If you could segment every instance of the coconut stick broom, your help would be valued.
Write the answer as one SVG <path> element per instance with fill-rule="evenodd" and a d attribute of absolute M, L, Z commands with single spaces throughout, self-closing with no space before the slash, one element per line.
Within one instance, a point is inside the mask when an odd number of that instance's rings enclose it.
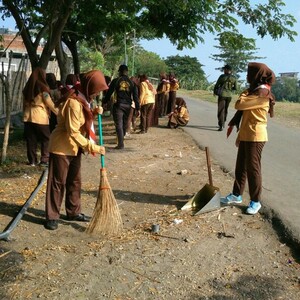
<path fill-rule="evenodd" d="M 108 181 L 107 175 L 105 167 L 104 155 L 101 155 L 100 183 L 99 187 L 97 200 L 95 206 L 92 218 L 86 230 L 87 233 L 100 233 L 110 235 L 117 234 L 121 232 L 123 227 L 123 223 L 121 217 L 118 205 Z M 99 140 L 99 144 L 103 147 L 102 122 L 102 117 L 99 113 L 98 116 Z"/>

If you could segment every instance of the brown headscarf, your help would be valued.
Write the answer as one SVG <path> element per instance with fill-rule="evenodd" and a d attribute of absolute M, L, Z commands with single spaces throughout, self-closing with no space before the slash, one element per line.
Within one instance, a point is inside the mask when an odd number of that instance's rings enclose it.
<path fill-rule="evenodd" d="M 250 85 L 250 90 L 254 90 L 256 88 L 260 85 L 265 84 L 267 84 L 271 86 L 275 81 L 275 75 L 273 71 L 266 65 L 262 63 L 261 63 L 252 62 L 248 64 L 247 77 L 247 79 Z"/>
<path fill-rule="evenodd" d="M 175 104 L 179 107 L 183 107 L 181 106 L 186 107 L 187 107 L 185 100 L 181 97 L 176 97 L 176 99 Z"/>
<path fill-rule="evenodd" d="M 47 84 L 48 84 L 50 89 L 53 90 L 57 89 L 57 86 L 56 77 L 54 73 L 46 73 L 46 78 Z"/>
<path fill-rule="evenodd" d="M 65 84 L 68 85 L 75 86 L 78 81 L 79 81 L 77 76 L 74 74 L 68 74 L 66 78 Z"/>
<path fill-rule="evenodd" d="M 83 106 L 83 111 L 85 118 L 85 125 L 84 123 L 85 131 L 88 133 L 91 127 L 93 116 L 89 104 L 92 100 L 92 96 L 97 94 L 101 91 L 108 89 L 104 76 L 102 72 L 98 70 L 94 70 L 86 73 L 82 75 L 80 85 L 77 85 L 64 94 L 57 104 L 56 103 L 57 107 L 60 103 L 64 102 L 70 98 L 75 99 L 80 102 Z"/>
<path fill-rule="evenodd" d="M 43 92 L 50 92 L 50 89 L 47 83 L 46 78 L 46 74 L 45 70 L 39 67 L 36 67 L 32 72 L 23 90 L 24 102 L 24 104 L 29 103 L 39 94 Z"/>
<path fill-rule="evenodd" d="M 256 88 L 264 84 L 269 86 L 269 90 L 267 89 L 258 89 L 257 93 L 262 96 L 268 96 L 270 100 L 269 103 L 270 106 L 269 111 L 270 116 L 273 117 L 274 115 L 275 96 L 271 93 L 271 87 L 275 82 L 276 77 L 275 76 L 274 72 L 266 65 L 262 63 L 260 63 L 252 62 L 248 64 L 247 77 L 247 79 L 250 85 L 249 89 L 249 93 L 256 92 Z"/>
<path fill-rule="evenodd" d="M 271 85 L 275 83 L 275 75 L 273 71 L 266 65 L 261 63 L 252 62 L 248 64 L 247 77 L 248 82 L 250 85 L 248 91 L 250 94 L 257 93 L 261 96 L 269 97 L 269 111 L 270 117 L 274 117 L 274 112 L 275 98 L 271 91 Z M 239 126 L 242 116 L 243 112 L 238 110 L 228 124 L 228 126 L 236 126 L 239 131 Z M 257 89 L 260 85 L 266 85 L 270 88 L 261 88 Z M 227 138 L 228 137 L 231 131 L 227 134 Z"/>
<path fill-rule="evenodd" d="M 86 73 L 82 76 L 81 81 L 81 91 L 85 96 L 88 102 L 91 102 L 92 98 L 90 97 L 97 94 L 101 91 L 107 90 L 108 88 L 105 78 L 102 72 L 101 72 L 97 70 L 93 70 Z"/>

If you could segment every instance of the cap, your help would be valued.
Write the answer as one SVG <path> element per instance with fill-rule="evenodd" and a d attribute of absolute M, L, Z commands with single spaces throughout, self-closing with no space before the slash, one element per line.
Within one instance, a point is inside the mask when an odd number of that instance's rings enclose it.
<path fill-rule="evenodd" d="M 228 70 L 232 70 L 232 67 L 228 64 L 227 64 L 221 69 L 226 70 L 224 69 Z"/>
<path fill-rule="evenodd" d="M 120 65 L 118 71 L 121 72 L 128 71 L 128 69 L 127 65 Z"/>

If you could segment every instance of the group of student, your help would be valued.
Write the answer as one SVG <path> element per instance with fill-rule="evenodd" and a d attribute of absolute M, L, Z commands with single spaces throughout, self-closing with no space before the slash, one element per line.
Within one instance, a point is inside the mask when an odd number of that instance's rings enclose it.
<path fill-rule="evenodd" d="M 151 126 L 158 126 L 159 118 L 167 116 L 169 117 L 168 127 L 173 128 L 180 126 L 185 126 L 189 120 L 189 116 L 185 101 L 181 98 L 176 97 L 176 92 L 179 87 L 178 81 L 173 73 L 168 74 L 164 73 L 160 73 L 160 81 L 156 89 L 150 81 L 145 73 L 136 77 L 128 77 L 128 66 L 122 65 L 118 68 L 119 76 L 110 82 L 108 91 L 105 94 L 102 103 L 105 110 L 111 110 L 116 128 L 117 139 L 118 143 L 115 149 L 124 149 L 124 139 L 134 132 L 141 134 L 146 134 Z M 136 123 L 137 117 L 141 117 L 139 127 Z M 138 126 L 140 130 L 137 132 Z"/>
<path fill-rule="evenodd" d="M 46 214 L 45 228 L 51 230 L 57 229 L 61 206 L 64 198 L 67 220 L 74 221 L 89 222 L 90 218 L 82 213 L 80 196 L 81 188 L 81 155 L 85 152 L 96 154 L 105 155 L 105 147 L 96 144 L 93 128 L 93 122 L 95 115 L 103 113 L 102 107 L 92 108 L 91 104 L 101 92 L 106 92 L 103 101 L 103 108 L 107 109 L 108 104 L 112 102 L 112 109 L 118 142 L 116 149 L 124 149 L 124 137 L 128 128 L 130 114 L 141 117 L 140 133 L 147 133 L 150 126 L 158 125 L 158 117 L 169 116 L 168 127 L 173 128 L 186 125 L 189 120 L 189 113 L 184 99 L 175 96 L 178 82 L 173 75 L 168 78 L 162 73 L 156 90 L 145 75 L 139 76 L 138 80 L 133 80 L 128 77 L 128 69 L 127 65 L 120 65 L 119 70 L 119 76 L 109 83 L 101 71 L 95 70 L 82 74 L 79 78 L 73 74 L 69 75 L 65 85 L 59 87 L 54 84 L 55 78 L 52 74 L 46 74 L 45 70 L 41 68 L 34 69 L 23 90 L 24 102 L 23 108 L 24 118 L 24 134 L 26 141 L 28 162 L 32 167 L 38 163 L 37 154 L 37 144 L 41 143 L 41 155 L 39 165 L 48 166 L 48 173 L 45 210 Z M 236 142 L 238 150 L 235 173 L 235 179 L 232 193 L 221 199 L 223 204 L 241 203 L 247 177 L 251 200 L 246 212 L 250 214 L 256 214 L 262 206 L 260 202 L 262 186 L 261 167 L 261 154 L 266 141 L 268 140 L 266 127 L 268 111 L 273 116 L 274 97 L 271 92 L 271 86 L 275 80 L 275 75 L 267 66 L 261 63 L 249 63 L 247 77 L 249 88 L 242 93 L 235 105 L 237 112 L 229 123 L 228 136 L 233 127 L 237 127 L 239 131 Z M 53 127 L 50 127 L 51 113 L 53 118 Z M 218 97 L 222 100 L 223 94 Z"/>
<path fill-rule="evenodd" d="M 65 208 L 68 220 L 87 222 L 91 219 L 82 213 L 80 197 L 81 185 L 81 156 L 83 152 L 105 155 L 105 148 L 96 144 L 93 128 L 93 121 L 96 114 L 101 113 L 111 105 L 118 141 L 116 149 L 124 149 L 124 137 L 128 129 L 128 125 L 134 117 L 140 117 L 140 133 L 147 133 L 150 126 L 159 125 L 154 122 L 156 116 L 155 112 L 163 112 L 162 105 L 170 102 L 170 116 L 169 127 L 185 126 L 188 120 L 182 121 L 187 114 L 187 108 L 184 116 L 180 115 L 180 107 L 186 107 L 186 103 L 182 98 L 176 99 L 176 92 L 174 87 L 171 91 L 171 81 L 178 87 L 178 83 L 174 76 L 170 76 L 169 88 L 164 87 L 167 81 L 164 75 L 161 76 L 161 82 L 156 90 L 145 75 L 141 75 L 137 79 L 128 77 L 128 69 L 127 65 L 120 65 L 118 76 L 110 82 L 109 78 L 104 76 L 101 71 L 95 70 L 77 76 L 73 74 L 68 74 L 64 86 L 58 81 L 53 73 L 46 73 L 44 69 L 38 67 L 33 70 L 23 90 L 23 109 L 24 135 L 26 142 L 28 163 L 31 167 L 38 165 L 48 167 L 48 175 L 45 206 L 46 216 L 45 228 L 51 230 L 57 229 L 62 203 L 65 197 Z M 102 103 L 103 108 L 97 106 L 93 108 L 92 104 L 102 91 L 104 96 Z M 37 150 L 39 143 L 41 147 L 40 161 L 38 159 Z"/>
<path fill-rule="evenodd" d="M 46 216 L 45 228 L 51 230 L 57 229 L 61 206 L 64 198 L 67 220 L 87 222 L 91 219 L 82 213 L 80 196 L 81 190 L 81 156 L 83 152 L 105 155 L 105 148 L 94 143 L 91 138 L 93 133 L 92 124 L 95 114 L 103 112 L 99 107 L 91 109 L 91 103 L 100 92 L 108 89 L 104 76 L 100 71 L 95 70 L 82 74 L 80 80 L 76 76 L 70 75 L 63 87 L 58 87 L 54 85 L 50 88 L 46 77 L 54 79 L 53 75 L 47 75 L 44 69 L 36 68 L 32 72 L 23 90 L 24 102 L 24 134 L 26 142 L 28 162 L 32 167 L 38 163 L 37 154 L 37 144 L 41 143 L 41 152 L 40 165 L 48 167 L 48 173 L 45 208 Z M 54 127 L 50 129 L 50 110 L 53 115 Z"/>

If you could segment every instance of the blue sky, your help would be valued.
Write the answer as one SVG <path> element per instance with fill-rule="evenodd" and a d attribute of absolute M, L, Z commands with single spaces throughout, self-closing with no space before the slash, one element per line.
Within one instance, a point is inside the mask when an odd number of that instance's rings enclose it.
<path fill-rule="evenodd" d="M 239 26 L 239 30 L 247 37 L 256 39 L 256 47 L 259 49 L 256 54 L 261 57 L 267 57 L 260 62 L 266 63 L 275 73 L 277 75 L 284 72 L 299 72 L 299 78 L 300 76 L 300 1 L 296 0 L 282 0 L 287 4 L 283 11 L 293 15 L 299 23 L 296 23 L 293 29 L 298 32 L 298 36 L 295 38 L 295 42 L 291 42 L 285 37 L 278 40 L 273 40 L 268 36 L 263 39 L 257 36 L 255 30 L 248 26 L 246 26 L 241 23 Z M 218 50 L 213 45 L 218 45 L 211 34 L 208 34 L 204 37 L 205 43 L 197 45 L 195 48 L 178 51 L 175 46 L 170 43 L 167 39 L 147 41 L 141 41 L 140 44 L 145 50 L 157 53 L 160 57 L 165 58 L 169 56 L 178 55 L 182 56 L 186 55 L 197 58 L 200 63 L 204 65 L 203 69 L 210 82 L 216 81 L 221 72 L 215 69 L 223 66 L 223 65 L 209 58 L 212 54 L 217 54 Z M 14 19 L 3 21 L 0 18 L 0 26 L 3 27 L 14 28 Z M 243 73 L 240 80 L 245 80 Z M 255 0 L 251 0 L 252 3 L 257 1 Z M 266 1 L 259 1 L 261 3 Z"/>
<path fill-rule="evenodd" d="M 283 0 L 286 5 L 283 12 L 293 15 L 298 22 L 294 25 L 293 30 L 297 32 L 298 36 L 295 38 L 295 42 L 291 42 L 286 37 L 275 41 L 268 37 L 261 39 L 251 27 L 240 24 L 239 29 L 247 38 L 256 38 L 256 47 L 259 49 L 256 54 L 261 57 L 267 57 L 259 61 L 268 65 L 275 73 L 277 75 L 284 72 L 299 72 L 298 77 L 300 74 L 300 1 L 296 0 Z M 219 50 L 213 47 L 218 44 L 217 43 L 212 35 L 208 34 L 205 38 L 205 43 L 199 45 L 193 49 L 186 49 L 179 52 L 167 39 L 148 41 L 143 41 L 139 44 L 145 49 L 157 53 L 160 57 L 165 58 L 168 56 L 178 55 L 182 56 L 186 55 L 197 58 L 200 63 L 204 65 L 203 69 L 210 82 L 215 81 L 220 74 L 220 71 L 214 69 L 224 66 L 208 57 L 212 54 L 217 54 Z M 245 80 L 242 74 L 241 80 Z"/>

